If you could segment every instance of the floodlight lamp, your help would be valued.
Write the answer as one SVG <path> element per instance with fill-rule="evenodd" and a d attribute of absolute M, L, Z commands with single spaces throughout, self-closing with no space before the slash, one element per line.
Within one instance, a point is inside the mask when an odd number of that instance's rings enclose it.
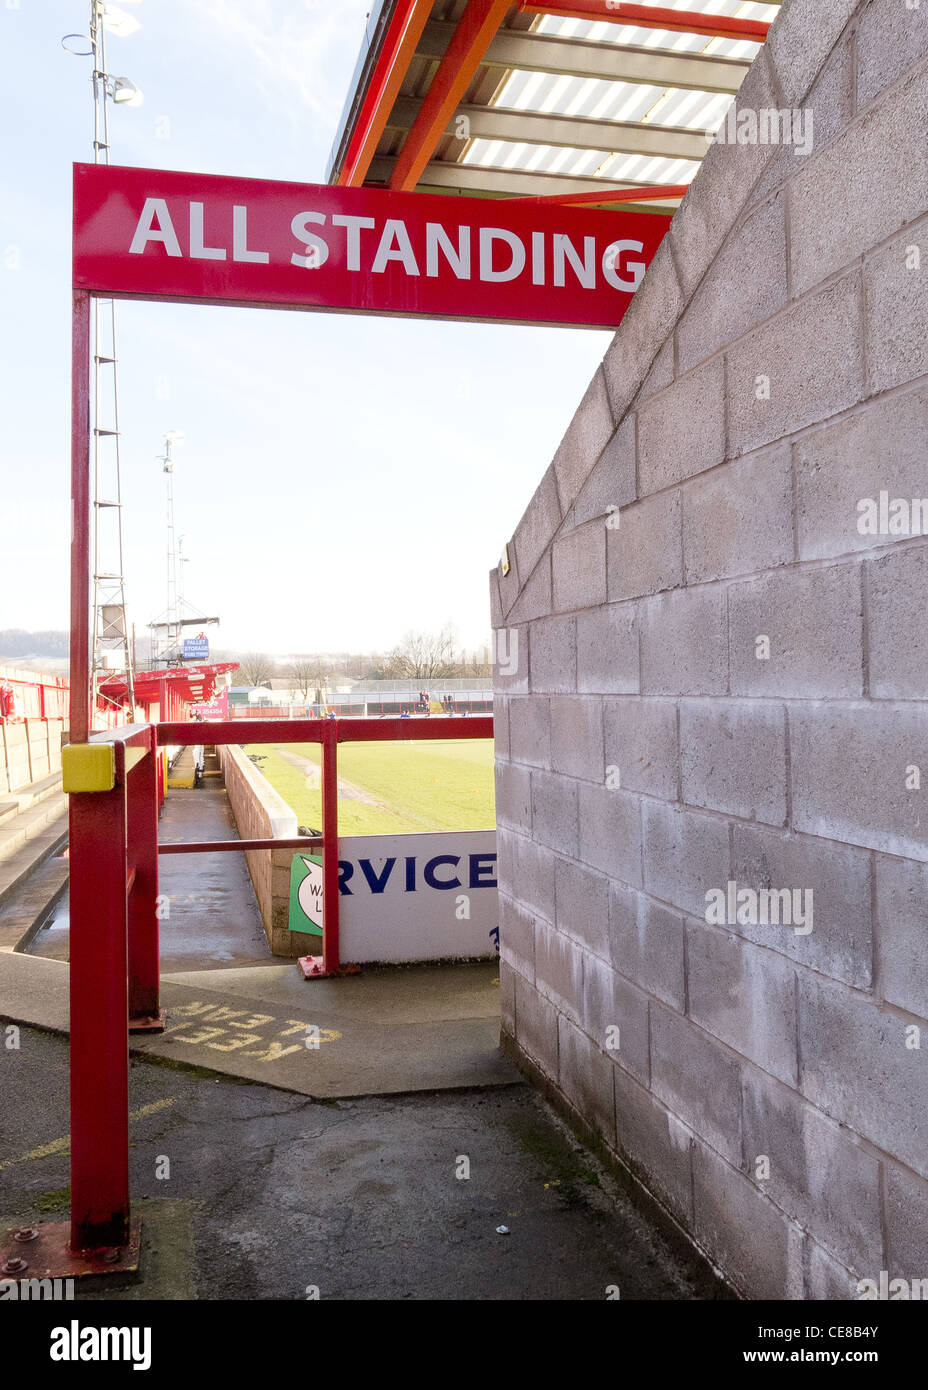
<path fill-rule="evenodd" d="M 98 3 L 97 12 L 104 27 L 107 31 L 117 37 L 129 37 L 141 27 L 140 21 L 125 11 L 114 6 Z"/>
<path fill-rule="evenodd" d="M 143 95 L 141 91 L 128 77 L 113 77 L 110 82 L 109 93 L 114 103 L 137 107 L 143 103 Z"/>

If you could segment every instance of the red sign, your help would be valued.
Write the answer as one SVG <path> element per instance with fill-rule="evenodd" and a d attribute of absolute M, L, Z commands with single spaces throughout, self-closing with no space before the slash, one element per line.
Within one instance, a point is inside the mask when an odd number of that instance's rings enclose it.
<path fill-rule="evenodd" d="M 228 690 L 226 689 L 217 694 L 208 702 L 195 703 L 191 707 L 192 717 L 207 720 L 226 720 L 228 716 Z"/>
<path fill-rule="evenodd" d="M 522 202 L 289 183 L 114 166 L 77 164 L 74 168 L 74 287 L 107 295 L 333 311 L 610 328 L 616 328 L 670 223 L 669 215 L 613 212 Z"/>

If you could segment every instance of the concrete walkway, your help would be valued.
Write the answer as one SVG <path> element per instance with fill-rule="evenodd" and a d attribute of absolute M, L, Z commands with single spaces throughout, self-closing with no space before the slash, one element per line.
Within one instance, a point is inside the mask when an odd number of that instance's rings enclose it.
<path fill-rule="evenodd" d="M 169 897 L 169 915 L 161 924 L 161 955 L 163 972 L 277 964 L 268 944 L 243 853 L 220 853 L 161 857 L 159 863 L 159 889 Z M 233 840 L 239 838 L 226 789 L 202 787 L 194 791 L 170 791 L 162 813 L 159 838 L 162 843 L 202 840 Z"/>
<path fill-rule="evenodd" d="M 354 977 L 305 981 L 295 962 L 281 962 L 268 948 L 243 855 L 223 853 L 161 857 L 159 885 L 170 901 L 169 915 L 161 924 L 162 1002 L 168 1015 L 164 1034 L 132 1037 L 132 1050 L 227 1075 L 259 1081 L 319 1099 L 515 1083 L 518 1073 L 499 1053 L 499 989 L 496 963 L 368 969 Z M 50 1029 L 68 1029 L 68 914 L 63 904 L 50 927 L 37 936 L 26 954 L 0 951 L 0 1016 Z M 160 839 L 165 842 L 238 838 L 224 789 L 170 791 L 161 820 Z"/>
<path fill-rule="evenodd" d="M 690 1256 L 676 1255 L 499 1052 L 499 983 L 496 963 L 368 969 L 356 976 L 305 982 L 296 965 L 269 956 L 243 857 L 218 854 L 162 858 L 162 888 L 170 894 L 171 914 L 163 924 L 165 1033 L 130 1038 L 131 1191 L 144 1226 L 140 1283 L 77 1293 L 80 1299 L 306 1299 L 309 1289 L 328 1299 L 604 1299 L 617 1288 L 623 1300 L 718 1297 L 718 1286 Z M 19 1025 L 18 1047 L 6 1046 L 0 1114 L 0 1229 L 66 1219 L 69 1205 L 67 1070 L 68 972 L 66 961 L 14 951 L 0 948 L 0 1021 Z M 178 840 L 235 837 L 224 790 L 173 791 L 162 822 L 162 837 Z M 67 947 L 66 923 L 57 937 Z"/>
<path fill-rule="evenodd" d="M 372 970 L 354 978 L 304 981 L 295 963 L 269 968 L 162 976 L 162 1003 L 168 1013 L 165 1033 L 131 1038 L 132 1055 L 145 1054 L 211 1070 L 219 1075 L 247 1078 L 321 1099 L 515 1083 L 518 1074 L 499 1052 L 498 982 L 493 963 Z M 0 1018 L 65 1032 L 69 1025 L 67 965 L 63 962 L 0 951 Z"/>
<path fill-rule="evenodd" d="M 0 951 L 14 949 L 54 905 L 64 890 L 68 876 L 67 859 L 62 857 L 67 842 L 68 820 L 67 798 L 61 790 L 61 777 L 56 774 L 19 791 L 0 798 Z"/>
<path fill-rule="evenodd" d="M 203 1299 L 304 1301 L 314 1288 L 321 1300 L 604 1300 L 616 1288 L 622 1300 L 715 1298 L 719 1291 L 699 1267 L 674 1254 L 528 1086 L 319 1103 L 263 1086 L 210 1078 L 138 1059 L 131 1068 L 131 1184 L 135 1212 L 144 1220 L 140 1283 L 76 1295 L 83 1299 Z M 0 1229 L 68 1218 L 67 1042 L 25 1029 L 17 1051 L 5 1053 L 3 1122 L 0 1126 Z M 57 971 L 57 962 L 32 962 Z"/>
<path fill-rule="evenodd" d="M 243 854 L 220 853 L 161 857 L 159 864 L 159 890 L 169 898 L 169 912 L 160 925 L 162 972 L 277 965 L 268 945 Z M 234 840 L 238 835 L 227 794 L 223 788 L 169 791 L 160 820 L 159 839 L 163 842 Z M 62 905 L 49 927 L 38 935 L 30 947 L 30 954 L 67 961 L 69 923 L 66 903 Z"/>

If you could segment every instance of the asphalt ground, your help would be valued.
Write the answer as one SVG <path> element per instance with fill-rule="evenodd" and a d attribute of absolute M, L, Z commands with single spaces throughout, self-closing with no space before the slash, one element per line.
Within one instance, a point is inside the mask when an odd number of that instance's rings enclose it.
<path fill-rule="evenodd" d="M 673 1251 L 529 1085 L 320 1101 L 259 1084 L 134 1057 L 131 1068 L 131 1191 L 144 1231 L 141 1276 L 136 1284 L 77 1292 L 76 1302 L 139 1300 L 368 1300 L 687 1300 L 716 1296 L 702 1269 Z M 60 1037 L 23 1026 L 17 1047 L 0 1051 L 0 1227 L 66 1220 L 69 1208 L 67 1042 Z"/>

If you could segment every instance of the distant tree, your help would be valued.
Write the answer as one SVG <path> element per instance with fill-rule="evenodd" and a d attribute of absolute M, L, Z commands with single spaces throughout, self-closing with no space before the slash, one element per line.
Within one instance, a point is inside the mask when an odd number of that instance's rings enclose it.
<path fill-rule="evenodd" d="M 492 677 L 493 669 L 489 657 L 489 646 L 484 646 L 481 651 L 475 651 L 470 660 L 470 668 L 468 674 L 478 678 L 485 678 Z"/>
<path fill-rule="evenodd" d="M 314 703 L 323 704 L 327 703 L 327 689 L 329 678 L 329 669 L 326 663 L 316 657 L 311 664 L 311 682 Z"/>
<path fill-rule="evenodd" d="M 313 657 L 298 657 L 293 660 L 288 669 L 288 675 L 294 684 L 294 688 L 300 693 L 305 701 L 314 685 L 318 663 Z"/>
<path fill-rule="evenodd" d="M 386 679 L 411 679 L 428 681 L 454 675 L 456 667 L 454 647 L 455 643 L 454 628 L 447 623 L 439 633 L 408 632 L 401 641 L 389 654 L 383 664 Z"/>
<path fill-rule="evenodd" d="M 245 686 L 258 686 L 264 684 L 270 680 L 274 673 L 274 664 L 266 654 L 252 652 L 242 655 L 239 659 L 238 683 Z"/>

